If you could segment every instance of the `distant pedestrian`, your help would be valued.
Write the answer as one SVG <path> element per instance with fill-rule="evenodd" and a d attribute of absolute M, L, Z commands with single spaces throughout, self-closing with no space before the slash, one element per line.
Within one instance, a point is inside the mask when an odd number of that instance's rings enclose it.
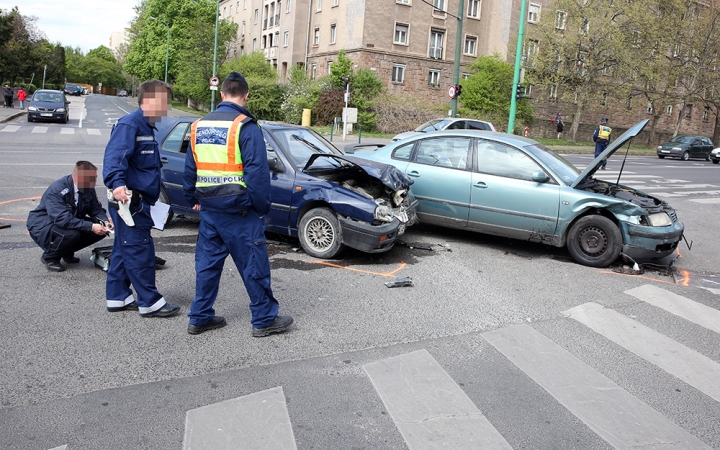
<path fill-rule="evenodd" d="M 4 100 L 5 100 L 4 105 L 5 108 L 12 108 L 13 106 L 13 99 L 14 93 L 13 89 L 8 85 L 10 84 L 5 84 L 3 88 Z"/>
<path fill-rule="evenodd" d="M 593 140 L 596 144 L 595 149 L 595 156 L 596 158 L 606 149 L 609 142 L 612 129 L 607 124 L 607 118 L 602 118 L 601 123 L 596 129 L 593 135 Z M 604 160 L 601 165 L 601 169 L 604 170 L 606 169 L 607 161 L 608 160 Z"/>
<path fill-rule="evenodd" d="M 561 117 L 560 113 L 557 113 L 555 120 L 556 121 L 557 131 L 557 139 L 559 140 L 561 137 L 562 133 L 564 129 L 564 124 Z"/>
<path fill-rule="evenodd" d="M 17 96 L 20 103 L 21 109 L 22 110 L 24 110 L 24 103 L 27 97 L 27 94 L 21 86 L 17 92 Z"/>

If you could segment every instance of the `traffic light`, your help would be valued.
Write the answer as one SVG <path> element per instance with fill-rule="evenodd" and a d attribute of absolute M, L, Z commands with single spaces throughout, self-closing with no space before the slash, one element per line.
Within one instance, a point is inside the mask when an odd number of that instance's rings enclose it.
<path fill-rule="evenodd" d="M 345 89 L 347 88 L 349 81 L 349 77 L 347 76 L 343 76 L 342 78 L 341 76 L 342 84 L 342 88 Z"/>
<path fill-rule="evenodd" d="M 461 85 L 456 85 L 455 88 L 455 96 L 456 98 L 460 96 L 461 92 Z"/>
<path fill-rule="evenodd" d="M 516 99 L 520 99 L 525 97 L 526 93 L 526 89 L 524 85 L 520 84 L 517 85 L 516 95 Z"/>

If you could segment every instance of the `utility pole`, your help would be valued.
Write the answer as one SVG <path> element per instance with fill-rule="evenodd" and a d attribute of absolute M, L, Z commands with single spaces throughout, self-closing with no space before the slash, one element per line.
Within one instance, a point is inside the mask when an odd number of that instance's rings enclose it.
<path fill-rule="evenodd" d="M 460 65 L 463 42 L 463 26 L 464 4 L 464 0 L 459 0 L 458 14 L 457 19 L 457 28 L 453 74 L 453 86 L 459 86 Z M 457 95 L 454 95 L 451 101 L 451 117 L 457 117 L 457 112 L 458 102 Z"/>
<path fill-rule="evenodd" d="M 507 132 L 511 134 L 514 132 L 515 119 L 517 104 L 517 93 L 520 76 L 522 57 L 522 51 L 524 43 L 524 25 L 526 21 L 526 14 L 527 0 L 521 0 L 521 8 L 519 21 L 518 36 L 515 61 L 514 74 L 511 96 L 511 100 Z"/>
<path fill-rule="evenodd" d="M 343 111 L 343 139 L 342 137 L 343 143 L 346 139 L 347 133 L 347 115 L 349 96 L 349 77 L 342 77 L 342 80 L 346 87 L 346 91 L 344 94 L 345 107 Z"/>
<path fill-rule="evenodd" d="M 217 62 L 218 40 L 218 35 L 219 13 L 219 5 L 221 0 L 216 0 L 215 27 L 214 45 L 213 66 L 213 70 L 212 74 L 213 78 L 216 77 Z M 215 90 L 211 90 L 211 106 L 210 111 L 215 111 Z"/>

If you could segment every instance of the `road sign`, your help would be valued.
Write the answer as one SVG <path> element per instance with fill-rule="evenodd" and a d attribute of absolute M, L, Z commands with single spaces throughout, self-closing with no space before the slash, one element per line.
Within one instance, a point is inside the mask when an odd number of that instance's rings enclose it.
<path fill-rule="evenodd" d="M 448 90 L 448 94 L 450 99 L 453 99 L 455 96 L 456 90 L 455 86 L 450 86 Z"/>
<path fill-rule="evenodd" d="M 217 87 L 219 84 L 219 78 L 217 77 L 213 77 L 208 81 L 210 81 L 210 85 L 213 86 Z"/>

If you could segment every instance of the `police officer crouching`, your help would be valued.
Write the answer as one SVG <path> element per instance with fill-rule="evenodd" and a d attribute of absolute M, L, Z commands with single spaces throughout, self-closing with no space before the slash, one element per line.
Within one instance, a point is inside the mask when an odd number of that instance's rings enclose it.
<path fill-rule="evenodd" d="M 271 210 L 270 175 L 264 138 L 255 118 L 245 107 L 248 96 L 248 85 L 244 77 L 236 72 L 231 72 L 222 84 L 221 99 L 217 109 L 193 124 L 190 139 L 192 152 L 187 152 L 184 179 L 185 198 L 199 211 L 201 219 L 196 247 L 196 296 L 191 305 L 189 316 L 188 334 L 197 334 L 226 326 L 226 320 L 221 316 L 216 316 L 213 306 L 216 299 L 225 259 L 230 254 L 242 278 L 250 300 L 252 337 L 261 337 L 285 331 L 293 322 L 292 316 L 278 316 L 279 305 L 272 293 L 269 258 L 266 245 L 264 217 Z"/>
<path fill-rule="evenodd" d="M 103 239 L 114 227 L 98 199 L 95 190 L 97 175 L 97 167 L 88 161 L 78 161 L 71 174 L 56 181 L 45 191 L 37 208 L 28 214 L 27 228 L 32 239 L 44 250 L 41 260 L 50 271 L 61 272 L 66 270 L 59 260 L 72 264 L 80 262 L 74 253 Z"/>

